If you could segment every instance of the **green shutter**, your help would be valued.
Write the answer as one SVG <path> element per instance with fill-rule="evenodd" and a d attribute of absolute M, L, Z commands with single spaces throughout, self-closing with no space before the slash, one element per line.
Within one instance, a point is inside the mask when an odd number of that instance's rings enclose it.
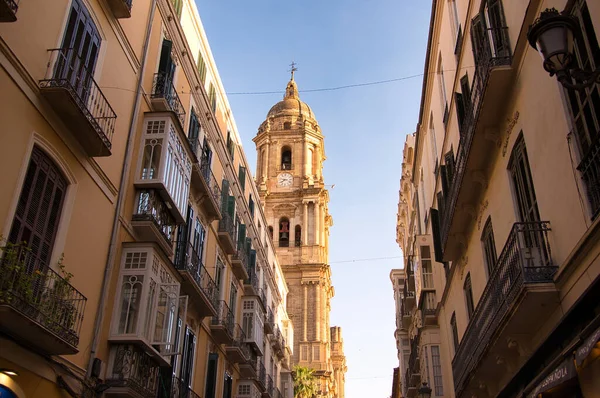
<path fill-rule="evenodd" d="M 254 250 L 250 250 L 250 268 L 251 270 L 255 270 L 256 264 L 256 251 Z"/>
<path fill-rule="evenodd" d="M 244 247 L 246 236 L 246 227 L 244 224 L 240 224 L 238 230 L 238 249 Z"/>
<path fill-rule="evenodd" d="M 221 195 L 222 204 L 221 208 L 223 214 L 227 211 L 228 200 L 229 196 L 229 184 L 228 180 L 224 179 L 223 178 L 222 184 L 222 188 Z"/>
<path fill-rule="evenodd" d="M 239 182 L 243 193 L 245 191 L 246 173 L 246 168 L 240 165 L 239 168 Z"/>
<path fill-rule="evenodd" d="M 233 196 L 229 196 L 228 199 L 227 213 L 232 217 L 232 220 L 235 216 L 235 197 Z"/>
<path fill-rule="evenodd" d="M 205 83 L 206 75 L 206 64 L 202 55 L 201 51 L 199 51 L 198 56 L 197 67 L 200 77 L 201 80 L 204 86 Z"/>

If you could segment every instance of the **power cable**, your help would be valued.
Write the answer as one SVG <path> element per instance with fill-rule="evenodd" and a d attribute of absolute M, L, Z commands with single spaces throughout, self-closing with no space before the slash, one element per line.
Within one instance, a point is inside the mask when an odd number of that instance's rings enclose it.
<path fill-rule="evenodd" d="M 337 261 L 330 262 L 330 264 L 339 263 L 349 263 L 367 261 L 376 261 L 394 259 L 403 258 L 403 256 L 392 256 L 388 257 L 379 257 L 371 258 L 353 259 Z"/>

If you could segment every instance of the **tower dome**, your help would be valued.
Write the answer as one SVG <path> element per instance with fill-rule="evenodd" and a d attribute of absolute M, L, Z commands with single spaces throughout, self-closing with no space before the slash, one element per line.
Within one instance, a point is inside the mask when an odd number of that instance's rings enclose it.
<path fill-rule="evenodd" d="M 297 85 L 292 75 L 292 79 L 288 82 L 283 100 L 274 105 L 268 112 L 267 118 L 282 116 L 303 116 L 314 120 L 315 118 L 311 109 L 307 104 L 300 100 Z"/>

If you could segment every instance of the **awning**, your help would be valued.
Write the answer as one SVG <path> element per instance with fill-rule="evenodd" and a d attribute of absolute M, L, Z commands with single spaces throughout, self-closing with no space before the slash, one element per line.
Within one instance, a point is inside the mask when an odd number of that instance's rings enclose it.
<path fill-rule="evenodd" d="M 542 380 L 533 390 L 529 396 L 530 398 L 534 398 L 538 396 L 538 394 L 542 393 L 567 381 L 577 376 L 577 374 L 572 357 L 570 355 L 557 367 Z"/>
<path fill-rule="evenodd" d="M 600 339 L 600 327 L 591 334 L 577 350 L 575 356 L 577 366 L 581 366 L 592 350 L 596 344 Z"/>

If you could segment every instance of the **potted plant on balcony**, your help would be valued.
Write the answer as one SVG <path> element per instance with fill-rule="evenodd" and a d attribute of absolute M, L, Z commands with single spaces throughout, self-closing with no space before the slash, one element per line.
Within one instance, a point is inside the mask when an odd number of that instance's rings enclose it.
<path fill-rule="evenodd" d="M 57 263 L 58 273 L 50 272 L 46 274 L 45 288 L 42 297 L 42 315 L 46 317 L 48 325 L 55 333 L 62 335 L 68 335 L 72 333 L 72 329 L 75 324 L 77 308 L 72 297 L 73 288 L 70 283 L 73 274 L 67 271 L 63 261 L 65 256 L 62 254 Z"/>
<path fill-rule="evenodd" d="M 0 273 L 3 277 L 0 280 L 0 304 L 7 304 L 22 307 L 23 310 L 31 308 L 35 298 L 34 293 L 34 287 L 36 280 L 40 277 L 39 272 L 30 269 L 27 259 L 30 250 L 25 243 L 17 244 L 6 242 L 0 235 Z"/>

